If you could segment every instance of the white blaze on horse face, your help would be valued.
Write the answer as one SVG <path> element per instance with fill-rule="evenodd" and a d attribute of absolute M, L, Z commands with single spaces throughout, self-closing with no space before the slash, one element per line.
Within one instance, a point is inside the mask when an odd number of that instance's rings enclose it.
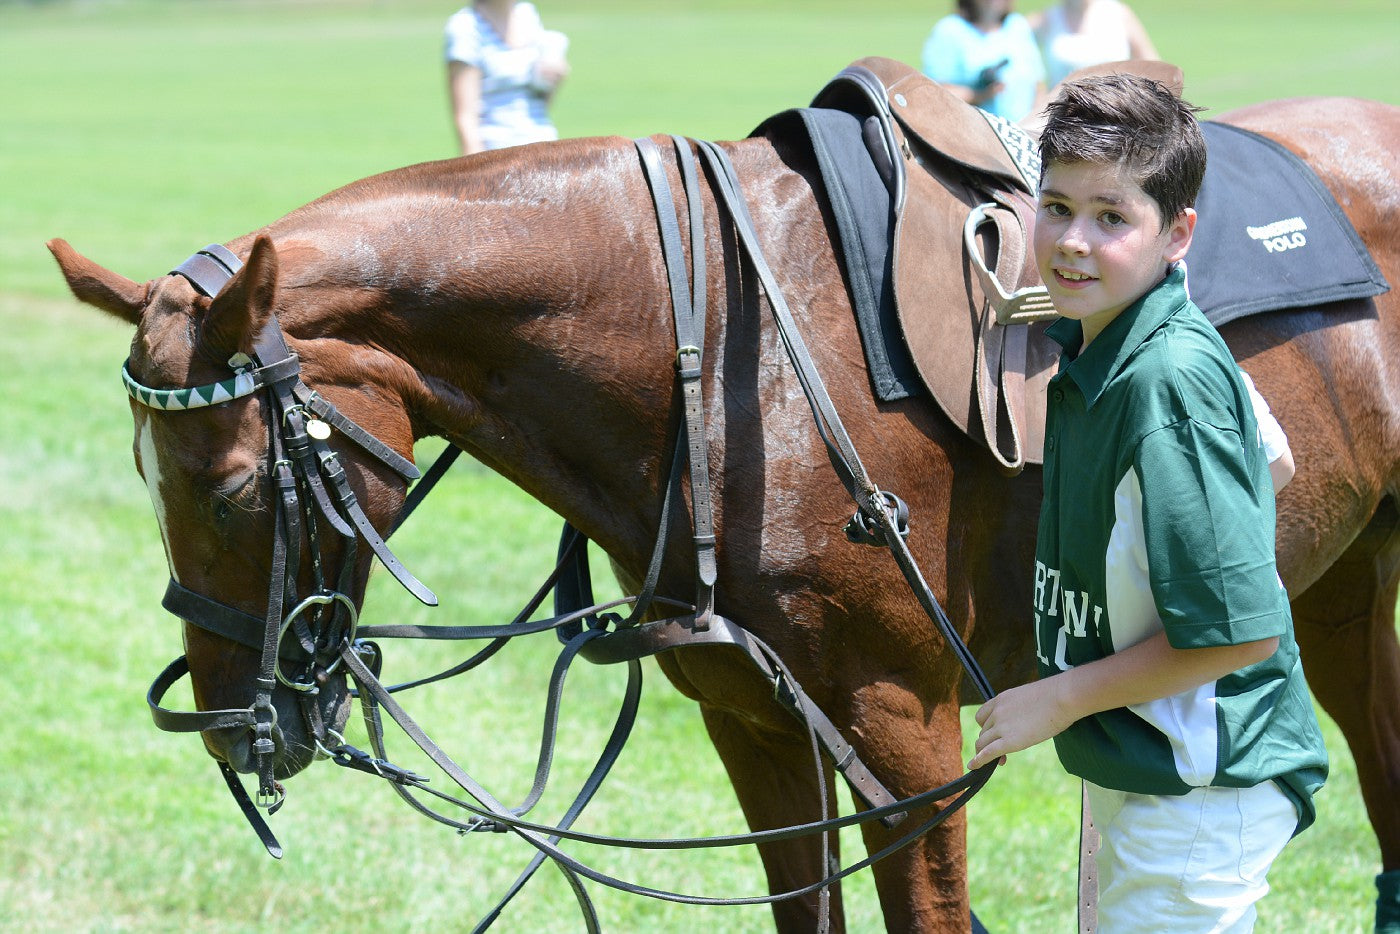
<path fill-rule="evenodd" d="M 171 577 L 177 580 L 171 553 L 165 507 L 160 493 L 161 477 L 159 457 L 154 443 L 150 417 L 143 414 L 138 427 L 138 449 L 140 454 L 141 468 L 156 515 Z"/>

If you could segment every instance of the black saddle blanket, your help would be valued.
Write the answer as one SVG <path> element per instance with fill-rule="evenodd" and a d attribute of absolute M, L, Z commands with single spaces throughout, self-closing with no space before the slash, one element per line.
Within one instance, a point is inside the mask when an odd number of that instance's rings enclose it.
<path fill-rule="evenodd" d="M 1390 288 L 1359 236 L 1316 174 L 1295 155 L 1267 138 L 1224 124 L 1203 123 L 1210 156 L 1197 206 L 1199 219 L 1188 259 L 1190 295 L 1217 327 L 1240 317 L 1261 312 L 1378 295 Z M 890 253 L 894 226 L 892 186 L 888 165 L 867 126 L 869 120 L 835 109 L 803 108 L 776 114 L 754 132 L 809 144 L 825 187 L 876 397 L 886 402 L 926 392 L 904 344 L 895 313 Z"/>
<path fill-rule="evenodd" d="M 752 135 L 774 135 L 809 144 L 826 189 L 826 200 L 835 222 L 838 245 L 876 396 L 886 401 L 917 395 L 924 391 L 896 318 L 891 267 L 895 219 L 893 197 L 894 182 L 886 158 L 877 161 L 872 152 L 883 153 L 883 149 L 866 131 L 876 116 L 860 118 L 842 110 L 810 107 L 784 111 L 761 124 Z"/>
<path fill-rule="evenodd" d="M 1338 204 L 1310 167 L 1275 141 L 1223 123 L 1202 123 L 1208 149 L 1207 171 L 1197 203 L 1198 222 L 1187 261 L 1190 296 L 1217 327 L 1237 318 L 1260 312 L 1379 295 L 1390 287 Z"/>

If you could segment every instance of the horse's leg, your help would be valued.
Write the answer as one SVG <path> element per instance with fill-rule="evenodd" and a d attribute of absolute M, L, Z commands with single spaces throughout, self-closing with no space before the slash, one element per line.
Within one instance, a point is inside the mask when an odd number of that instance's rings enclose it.
<path fill-rule="evenodd" d="M 851 738 L 863 752 L 873 773 L 897 796 L 905 797 L 938 787 L 963 774 L 958 704 L 951 700 L 925 711 L 922 703 L 896 684 L 884 683 L 856 691 L 852 697 L 859 709 L 859 735 Z M 874 864 L 873 871 L 887 930 L 906 932 L 963 932 L 969 930 L 970 918 L 966 858 L 966 816 L 961 810 L 909 845 Z M 933 807 L 912 812 L 892 829 L 873 821 L 861 825 L 867 852 L 876 853 L 934 815 Z"/>
<path fill-rule="evenodd" d="M 700 702 L 704 723 L 730 779 L 751 831 L 812 822 L 834 814 L 835 800 L 831 765 L 823 758 L 820 765 L 833 814 L 821 815 L 817 767 L 808 736 L 796 719 L 772 701 L 771 687 L 727 650 L 699 648 L 657 655 L 658 665 L 682 694 Z M 823 861 L 820 835 L 759 845 L 770 894 L 806 887 L 831 873 Z M 774 903 L 771 908 L 778 931 L 808 933 L 817 929 L 819 894 L 815 893 Z M 839 888 L 833 885 L 830 905 L 831 931 L 845 931 Z M 834 865 L 839 860 L 838 836 L 831 834 L 829 852 Z"/>
<path fill-rule="evenodd" d="M 702 711 L 707 730 L 725 766 L 750 829 L 757 830 L 811 822 L 822 817 L 816 764 L 808 737 L 801 732 L 777 733 L 743 716 L 702 703 Z M 830 865 L 823 863 L 820 835 L 759 845 L 770 894 L 803 888 L 830 874 L 839 864 L 839 840 L 835 833 L 828 835 Z M 819 893 L 773 903 L 772 910 L 778 932 L 809 932 L 817 930 L 820 913 Z M 845 931 L 839 885 L 832 885 L 829 912 L 832 932 Z M 819 765 L 828 791 L 828 817 L 835 816 L 835 792 L 830 764 L 824 758 Z"/>
<path fill-rule="evenodd" d="M 1400 799 L 1400 651 L 1396 630 L 1396 602 L 1400 579 L 1400 518 L 1392 501 L 1386 500 L 1368 525 L 1336 563 L 1293 604 L 1295 627 L 1312 691 L 1344 734 L 1354 757 L 1363 798 L 1380 845 L 1384 873 L 1378 879 L 1377 931 L 1400 932 L 1400 811 L 1395 802 Z"/>

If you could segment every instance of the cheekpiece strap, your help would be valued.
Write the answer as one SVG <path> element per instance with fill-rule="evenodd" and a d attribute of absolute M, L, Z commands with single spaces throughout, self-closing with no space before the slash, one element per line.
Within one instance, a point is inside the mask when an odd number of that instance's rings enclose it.
<path fill-rule="evenodd" d="M 174 275 L 180 275 L 185 278 L 201 293 L 211 298 L 215 297 L 243 265 L 236 255 L 220 244 L 210 244 L 187 259 L 170 272 Z"/>

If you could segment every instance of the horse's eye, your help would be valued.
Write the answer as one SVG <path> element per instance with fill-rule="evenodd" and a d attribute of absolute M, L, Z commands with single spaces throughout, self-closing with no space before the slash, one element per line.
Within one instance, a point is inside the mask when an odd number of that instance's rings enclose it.
<path fill-rule="evenodd" d="M 249 509 L 252 505 L 251 501 L 256 492 L 255 471 L 249 471 L 237 475 L 218 485 L 212 490 L 212 515 L 217 522 L 226 522 L 234 512 L 241 509 Z"/>

